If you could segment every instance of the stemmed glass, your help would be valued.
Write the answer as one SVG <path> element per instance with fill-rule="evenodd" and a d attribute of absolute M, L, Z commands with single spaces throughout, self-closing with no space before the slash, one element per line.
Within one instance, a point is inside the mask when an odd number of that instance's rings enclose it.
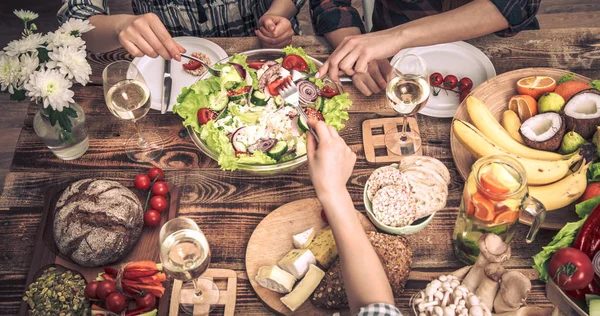
<path fill-rule="evenodd" d="M 385 143 L 388 150 L 397 155 L 413 155 L 421 148 L 421 140 L 420 136 L 416 131 L 408 130 L 408 117 L 414 115 L 422 109 L 427 103 L 430 93 L 430 86 L 427 79 L 428 75 L 425 61 L 421 57 L 411 54 L 407 54 L 399 58 L 392 66 L 392 70 L 389 76 L 386 91 L 387 100 L 391 107 L 403 117 L 401 132 L 393 131 L 388 132 L 385 136 Z"/>
<path fill-rule="evenodd" d="M 149 111 L 151 104 L 150 92 L 146 83 L 140 72 L 134 64 L 128 61 L 118 61 L 110 64 L 103 70 L 103 84 L 105 100 L 108 108 L 116 117 L 120 119 L 133 121 L 137 131 L 137 133 L 130 137 L 125 143 L 125 150 L 127 155 L 132 161 L 141 162 L 147 162 L 156 159 L 161 153 L 163 149 L 162 140 L 159 135 L 153 132 L 146 132 L 142 133 L 138 120 L 145 116 Z"/>
<path fill-rule="evenodd" d="M 189 282 L 184 283 L 181 289 L 179 300 L 181 309 L 186 313 L 195 315 L 211 313 L 219 299 L 219 290 L 215 283 L 208 279 L 199 277 L 209 268 L 211 254 L 207 239 L 194 221 L 184 217 L 178 217 L 164 224 L 160 231 L 159 240 L 161 262 L 165 271 L 175 279 Z"/>

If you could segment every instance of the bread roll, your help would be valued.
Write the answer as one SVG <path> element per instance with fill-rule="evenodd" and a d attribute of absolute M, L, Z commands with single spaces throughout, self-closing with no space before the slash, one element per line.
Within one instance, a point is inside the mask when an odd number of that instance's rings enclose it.
<path fill-rule="evenodd" d="M 68 257 L 78 264 L 87 267 L 102 266 L 119 260 L 129 253 L 137 242 L 141 234 L 143 226 L 143 209 L 138 198 L 132 191 L 115 181 L 90 179 L 84 179 L 71 184 L 60 197 L 56 205 L 53 227 L 54 239 L 60 253 Z"/>
<path fill-rule="evenodd" d="M 447 185 L 449 185 L 451 181 L 449 172 L 446 166 L 442 162 L 437 159 L 431 157 L 425 156 L 408 156 L 403 158 L 399 163 L 399 170 L 402 171 L 415 167 L 421 167 L 435 172 L 443 178 Z"/>
<path fill-rule="evenodd" d="M 410 185 L 412 192 L 412 196 L 416 205 L 416 211 L 415 220 L 431 214 L 445 207 L 448 194 L 448 187 L 445 180 L 438 174 L 424 167 L 413 167 L 402 171 L 402 174 L 406 176 Z"/>

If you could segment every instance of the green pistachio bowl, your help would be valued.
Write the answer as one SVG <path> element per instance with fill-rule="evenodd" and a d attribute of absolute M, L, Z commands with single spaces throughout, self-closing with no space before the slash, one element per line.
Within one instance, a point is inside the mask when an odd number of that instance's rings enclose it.
<path fill-rule="evenodd" d="M 379 229 L 387 233 L 391 234 L 404 236 L 413 234 L 418 232 L 424 229 L 432 220 L 435 215 L 435 212 L 425 217 L 418 219 L 409 225 L 401 227 L 395 227 L 384 224 L 377 219 L 373 212 L 372 207 L 372 203 L 369 199 L 367 193 L 368 186 L 366 183 L 363 194 L 363 199 L 367 214 L 372 223 Z M 396 168 L 399 166 L 396 164 L 390 165 Z"/>

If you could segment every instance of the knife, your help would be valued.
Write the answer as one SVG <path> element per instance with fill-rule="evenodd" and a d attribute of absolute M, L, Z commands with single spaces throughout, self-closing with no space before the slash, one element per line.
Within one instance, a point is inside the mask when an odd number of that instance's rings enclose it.
<path fill-rule="evenodd" d="M 171 88 L 172 84 L 172 80 L 170 72 L 170 68 L 171 62 L 170 60 L 165 60 L 164 63 L 163 87 L 162 91 L 161 108 L 161 114 L 165 114 L 168 108 L 170 100 Z"/>

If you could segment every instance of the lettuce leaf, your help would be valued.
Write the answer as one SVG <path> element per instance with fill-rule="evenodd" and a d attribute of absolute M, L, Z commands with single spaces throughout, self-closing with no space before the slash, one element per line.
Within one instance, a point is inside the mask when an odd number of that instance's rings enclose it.
<path fill-rule="evenodd" d="M 252 85 L 254 89 L 258 89 L 258 79 L 256 70 L 253 69 L 248 66 L 247 60 L 247 56 L 242 54 L 234 54 L 229 60 L 229 62 L 240 64 L 242 66 L 243 66 L 246 71 L 250 76 L 252 80 Z"/>
<path fill-rule="evenodd" d="M 277 162 L 274 159 L 270 157 L 266 154 L 261 151 L 256 151 L 250 156 L 244 155 L 240 156 L 237 160 L 239 163 L 248 164 L 273 164 Z"/>
<path fill-rule="evenodd" d="M 243 113 L 242 113 L 237 105 L 233 104 L 229 106 L 229 112 L 231 116 L 237 117 L 243 122 L 246 124 L 251 125 L 258 123 L 258 121 L 262 116 L 263 115 L 262 111 L 250 111 Z"/>
<path fill-rule="evenodd" d="M 589 215 L 600 203 L 600 195 L 595 197 L 577 204 L 576 205 L 575 207 L 577 215 L 581 218 L 582 218 Z"/>
<path fill-rule="evenodd" d="M 588 167 L 587 173 L 587 177 L 588 183 L 593 182 L 600 182 L 600 163 L 594 163 Z"/>
<path fill-rule="evenodd" d="M 210 150 L 218 154 L 226 154 L 234 156 L 234 150 L 226 133 L 222 130 L 215 126 L 215 121 L 210 121 L 201 127 L 200 137 L 207 145 Z"/>
<path fill-rule="evenodd" d="M 343 94 L 338 95 L 330 99 L 325 99 L 325 105 L 324 109 L 322 113 L 325 119 L 326 124 L 332 126 L 338 130 L 338 131 L 344 128 L 345 126 L 344 122 L 349 119 L 349 115 L 347 111 L 351 106 L 352 102 L 349 98 L 348 92 Z"/>
<path fill-rule="evenodd" d="M 309 70 L 310 73 L 313 73 L 317 71 L 317 68 L 313 61 L 309 58 L 303 49 L 303 48 L 299 47 L 295 48 L 290 45 L 282 49 L 282 51 L 288 55 L 293 54 L 301 56 L 307 63 Z"/>
<path fill-rule="evenodd" d="M 574 80 L 575 77 L 574 74 L 570 74 L 570 73 L 562 76 L 557 83 L 557 85 L 564 84 L 562 83 L 568 82 Z"/>
<path fill-rule="evenodd" d="M 201 128 L 197 119 L 197 113 L 199 109 L 208 107 L 210 103 L 210 97 L 214 94 L 220 92 L 220 86 L 218 78 L 212 77 L 205 80 L 198 81 L 188 88 L 183 88 L 181 93 L 177 99 L 178 103 L 173 106 L 173 113 L 178 114 L 183 120 L 183 126 L 191 126 L 196 132 L 201 133 Z"/>

